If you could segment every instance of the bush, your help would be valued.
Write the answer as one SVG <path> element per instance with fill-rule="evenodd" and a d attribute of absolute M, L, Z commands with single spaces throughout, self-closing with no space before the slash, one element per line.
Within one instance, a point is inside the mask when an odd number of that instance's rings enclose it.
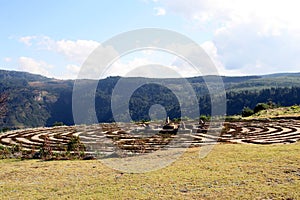
<path fill-rule="evenodd" d="M 258 113 L 260 111 L 265 110 L 269 108 L 269 105 L 265 103 L 258 103 L 255 107 L 254 109 L 254 113 Z"/>
<path fill-rule="evenodd" d="M 73 153 L 79 156 L 80 158 L 80 156 L 84 156 L 84 152 L 86 149 L 85 145 L 81 142 L 79 137 L 77 136 L 72 136 L 72 137 L 68 143 L 67 146 L 67 151 L 69 152 L 73 151 Z"/>
<path fill-rule="evenodd" d="M 53 151 L 52 153 L 52 148 L 50 144 L 49 136 L 47 134 L 44 138 L 44 140 L 43 144 L 40 149 L 39 154 L 38 158 L 39 157 L 40 157 L 44 160 L 50 160 L 52 159 Z"/>
<path fill-rule="evenodd" d="M 244 107 L 242 111 L 242 117 L 248 117 L 254 114 L 254 111 L 248 107 Z"/>
<path fill-rule="evenodd" d="M 2 130 L 0 132 L 7 132 L 11 130 L 7 127 L 6 127 L 2 128 Z"/>
<path fill-rule="evenodd" d="M 295 105 L 291 106 L 291 108 L 293 111 L 297 111 L 300 110 L 300 107 L 298 105 Z"/>
<path fill-rule="evenodd" d="M 54 122 L 53 124 L 53 128 L 55 126 L 63 126 L 64 125 L 63 122 Z"/>
<path fill-rule="evenodd" d="M 211 117 L 207 115 L 201 115 L 199 119 L 205 122 L 210 121 Z"/>
<path fill-rule="evenodd" d="M 0 145 L 0 159 L 4 159 L 8 158 L 12 155 L 11 151 L 8 147 Z"/>

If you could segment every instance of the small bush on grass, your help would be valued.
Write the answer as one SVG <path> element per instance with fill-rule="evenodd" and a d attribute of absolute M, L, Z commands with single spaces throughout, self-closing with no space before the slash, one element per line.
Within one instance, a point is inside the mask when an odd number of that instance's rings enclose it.
<path fill-rule="evenodd" d="M 248 107 L 244 107 L 244 109 L 242 111 L 242 117 L 248 117 L 254 114 L 254 111 Z"/>
<path fill-rule="evenodd" d="M 85 145 L 81 142 L 79 137 L 77 136 L 72 136 L 70 140 L 67 145 L 67 151 L 69 152 L 73 152 L 74 156 L 78 158 L 83 158 L 85 154 L 86 153 L 84 153 L 86 149 Z"/>
<path fill-rule="evenodd" d="M 266 110 L 269 108 L 269 105 L 265 103 L 258 103 L 255 107 L 253 111 L 255 112 L 253 113 L 258 113 L 259 111 Z"/>
<path fill-rule="evenodd" d="M 199 119 L 204 121 L 205 122 L 211 121 L 209 120 L 212 118 L 208 115 L 201 115 L 199 118 Z"/>
<path fill-rule="evenodd" d="M 50 143 L 49 136 L 47 135 L 45 135 L 43 144 L 41 148 L 40 147 L 39 155 L 41 159 L 46 160 L 51 160 L 53 155 L 52 149 Z"/>
<path fill-rule="evenodd" d="M 64 125 L 63 122 L 54 122 L 52 126 L 54 127 L 57 126 L 63 126 Z"/>
<path fill-rule="evenodd" d="M 0 132 L 6 132 L 10 131 L 10 128 L 6 127 L 5 127 L 3 128 L 2 128 Z"/>
<path fill-rule="evenodd" d="M 12 154 L 10 148 L 9 148 L 5 146 L 0 145 L 0 159 L 4 159 L 9 158 Z"/>

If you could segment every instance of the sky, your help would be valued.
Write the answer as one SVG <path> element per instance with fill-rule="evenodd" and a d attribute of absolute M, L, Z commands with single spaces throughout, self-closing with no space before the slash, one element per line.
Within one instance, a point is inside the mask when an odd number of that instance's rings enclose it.
<path fill-rule="evenodd" d="M 203 48 L 215 65 L 220 74 L 229 76 L 263 74 L 286 72 L 300 72 L 300 16 L 298 1 L 294 0 L 207 0 L 131 0 L 124 1 L 116 0 L 65 0 L 61 1 L 39 0 L 0 0 L 0 69 L 23 71 L 61 79 L 72 79 L 76 78 L 83 64 L 91 53 L 104 42 L 118 34 L 137 29 L 151 27 L 172 30 L 182 34 L 193 40 Z M 154 63 L 176 67 L 179 62 L 177 57 L 164 52 L 150 51 L 134 52 L 115 62 L 115 68 L 111 68 L 108 75 L 124 75 L 135 67 L 147 65 Z M 194 76 L 187 65 L 181 65 L 182 76 Z"/>

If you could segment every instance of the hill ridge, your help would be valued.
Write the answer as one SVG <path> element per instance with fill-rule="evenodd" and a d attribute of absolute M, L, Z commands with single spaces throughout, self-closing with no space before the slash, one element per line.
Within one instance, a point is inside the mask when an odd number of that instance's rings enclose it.
<path fill-rule="evenodd" d="M 52 126 L 53 123 L 58 122 L 68 125 L 74 124 L 72 112 L 72 95 L 74 80 L 62 80 L 31 74 L 27 72 L 0 70 L 0 93 L 9 93 L 9 101 L 7 102 L 8 110 L 5 118 L 0 120 L 0 129 L 5 127 L 12 128 L 20 128 L 44 126 Z M 291 106 L 295 104 L 300 104 L 300 73 L 284 74 L 284 76 L 276 75 L 275 77 L 265 76 L 244 76 L 234 77 L 221 76 L 225 87 L 227 99 L 227 115 L 239 114 L 245 106 L 253 108 L 258 102 L 267 102 L 271 100 L 275 103 L 285 106 Z M 176 103 L 176 98 L 172 97 L 172 93 L 164 94 L 159 92 L 166 91 L 171 85 L 184 93 L 180 84 L 179 79 L 168 79 L 160 86 L 146 85 L 135 91 L 130 101 L 132 118 L 137 121 L 149 119 L 149 115 L 148 110 L 154 103 L 164 105 L 168 115 L 172 118 L 176 118 L 180 117 L 180 105 Z M 118 81 L 123 77 L 115 76 L 99 80 L 95 99 L 96 101 L 96 111 L 99 122 L 114 122 L 111 108 L 111 96 L 114 88 Z M 201 115 L 209 115 L 211 107 L 209 93 L 203 77 L 186 78 L 195 91 L 199 104 Z M 134 77 L 124 78 L 125 81 L 134 83 L 137 81 L 143 82 L 146 78 Z M 82 81 L 88 89 L 91 80 Z M 188 108 L 195 105 L 187 105 Z"/>

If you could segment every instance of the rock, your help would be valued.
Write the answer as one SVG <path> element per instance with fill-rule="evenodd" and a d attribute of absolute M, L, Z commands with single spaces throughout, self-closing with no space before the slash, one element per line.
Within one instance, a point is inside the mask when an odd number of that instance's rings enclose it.
<path fill-rule="evenodd" d="M 31 157 L 34 159 L 41 159 L 41 153 L 39 152 L 35 152 L 33 156 Z"/>
<path fill-rule="evenodd" d="M 283 142 L 294 143 L 298 142 L 297 141 L 296 139 L 287 139 Z"/>
<path fill-rule="evenodd" d="M 92 155 L 88 155 L 84 157 L 83 160 L 95 160 L 96 158 Z"/>
<path fill-rule="evenodd" d="M 188 191 L 188 189 L 186 188 L 181 188 L 183 189 L 178 190 L 183 193 L 187 193 Z"/>

